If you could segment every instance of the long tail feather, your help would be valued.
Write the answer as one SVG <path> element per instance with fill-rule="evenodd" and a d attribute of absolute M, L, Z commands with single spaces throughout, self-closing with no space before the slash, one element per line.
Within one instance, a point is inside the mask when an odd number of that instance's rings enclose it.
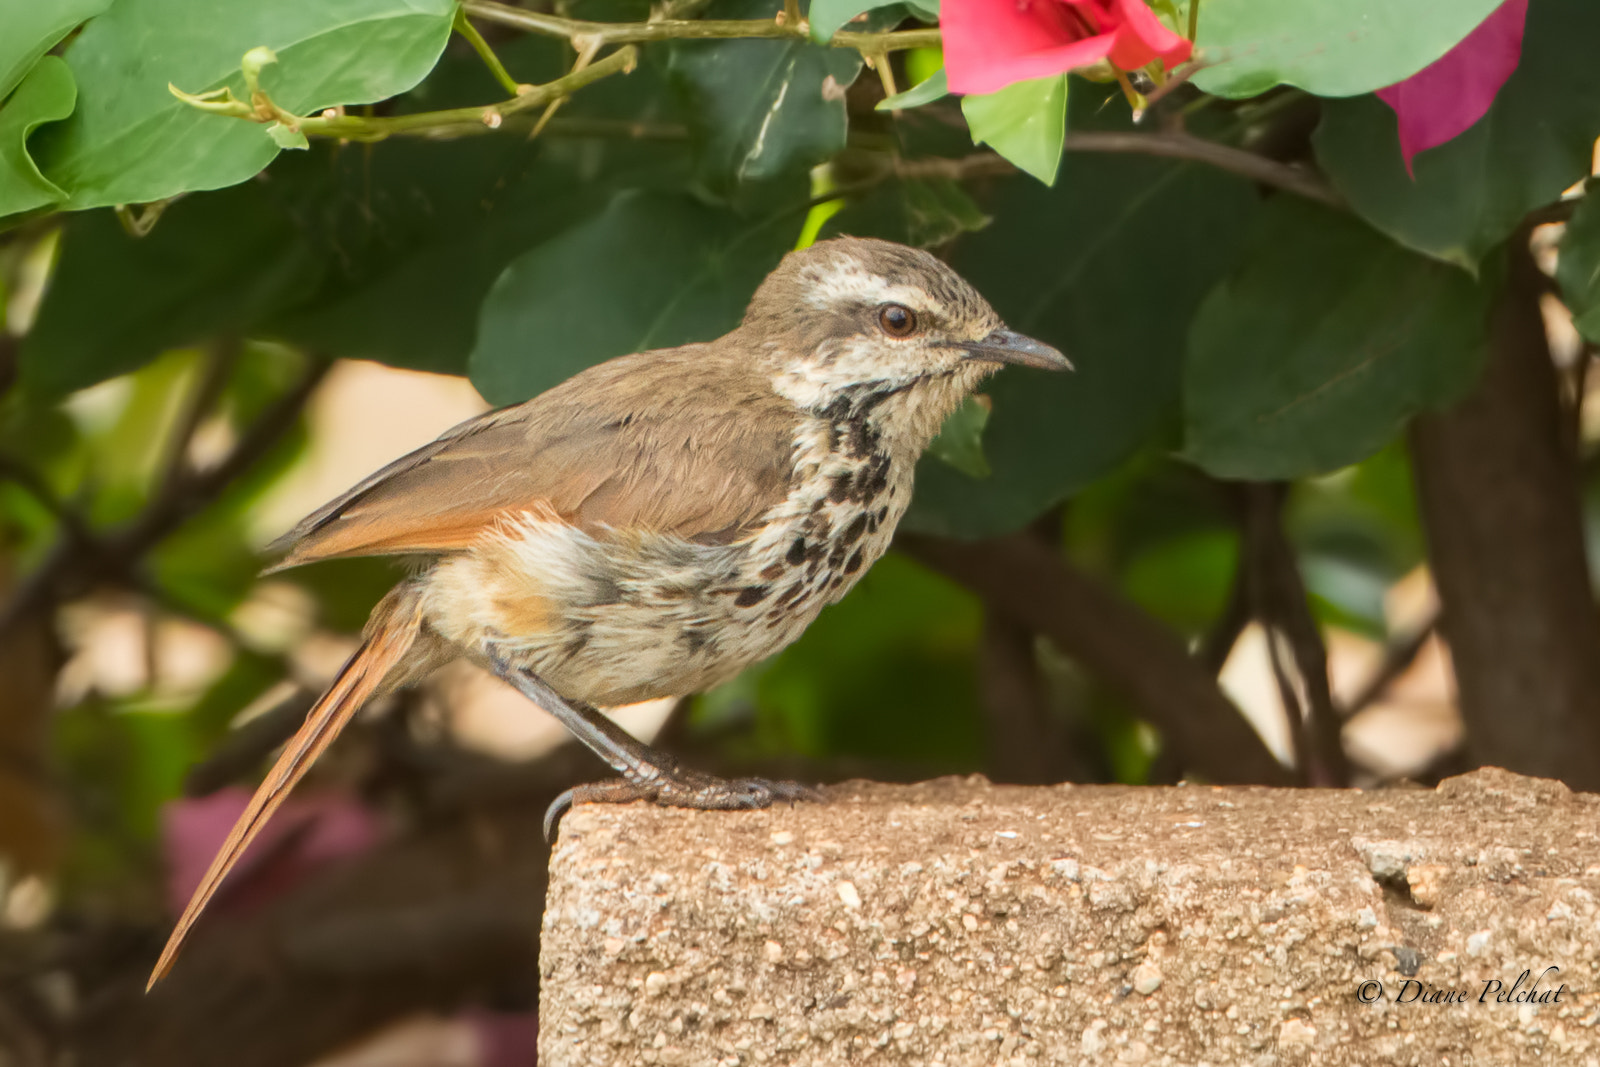
<path fill-rule="evenodd" d="M 415 596 L 402 586 L 377 606 L 368 625 L 366 639 L 315 706 L 253 796 L 226 839 L 175 926 L 146 986 L 152 988 L 170 969 L 189 932 L 234 865 L 292 789 L 411 648 L 421 628 L 421 614 Z"/>

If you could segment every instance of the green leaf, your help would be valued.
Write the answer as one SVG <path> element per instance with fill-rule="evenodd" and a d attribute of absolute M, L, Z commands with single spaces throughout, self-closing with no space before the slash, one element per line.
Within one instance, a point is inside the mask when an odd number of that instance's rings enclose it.
<path fill-rule="evenodd" d="M 1067 99 L 1067 79 L 1062 75 L 1014 83 L 995 93 L 962 97 L 961 105 L 975 143 L 986 143 L 1013 164 L 1048 185 L 1054 183 L 1059 166 L 1064 142 Z"/>
<path fill-rule="evenodd" d="M 1329 471 L 1355 462 L 1383 447 L 1416 412 L 1445 405 L 1460 396 L 1474 380 L 1485 352 L 1487 305 L 1484 293 L 1465 273 L 1399 248 L 1353 218 L 1292 197 L 1277 197 L 1267 207 L 1243 267 L 1209 296 L 1194 321 L 1184 382 L 1185 457 L 1221 478 L 1284 479 Z"/>
<path fill-rule="evenodd" d="M 188 197 L 171 206 L 147 238 L 130 237 L 109 209 L 71 216 L 64 226 L 59 261 L 33 327 L 22 343 L 21 368 L 23 382 L 40 396 L 55 397 L 139 367 L 167 348 L 193 342 L 229 328 L 242 332 L 272 311 L 309 294 L 322 276 L 322 263 L 267 185 L 257 182 L 213 194 Z"/>
<path fill-rule="evenodd" d="M 689 153 L 683 140 L 608 136 L 578 137 L 561 130 L 564 123 L 634 124 L 644 129 L 677 125 L 659 53 L 646 50 L 635 73 L 594 84 L 564 105 L 549 133 L 531 141 L 515 132 L 447 142 L 397 139 L 355 152 L 313 153 L 303 168 L 299 158 L 282 158 L 269 175 L 286 168 L 331 172 L 329 180 L 296 196 L 296 214 L 318 221 L 330 275 L 316 297 L 276 317 L 271 325 L 283 336 L 323 352 L 425 370 L 463 374 L 476 337 L 480 305 L 496 278 L 515 257 L 602 211 L 620 188 L 683 188 L 691 178 Z M 445 109 L 493 97 L 499 90 L 475 53 L 443 60 L 438 70 L 401 102 L 404 111 Z M 529 35 L 496 49 L 519 82 L 546 82 L 563 72 L 563 43 Z"/>
<path fill-rule="evenodd" d="M 84 789 L 85 800 L 104 814 L 95 829 L 112 823 L 117 843 L 110 853 L 123 865 L 133 843 L 153 843 L 159 830 L 161 806 L 179 794 L 187 769 L 202 756 L 187 717 L 166 709 L 151 711 L 131 699 L 111 713 L 98 697 L 61 715 L 53 725 L 57 765 Z M 116 883 L 123 893 L 136 875 L 123 868 Z M 74 842 L 79 849 L 88 842 Z"/>
<path fill-rule="evenodd" d="M 812 0 L 807 15 L 812 37 L 818 44 L 825 44 L 841 29 L 861 14 L 888 8 L 901 7 L 926 22 L 936 22 L 939 16 L 939 0 Z M 901 20 L 898 13 L 891 13 L 895 23 Z"/>
<path fill-rule="evenodd" d="M 930 78 L 944 67 L 944 55 L 942 47 L 916 47 L 902 53 L 905 73 L 912 84 L 918 84 Z"/>
<path fill-rule="evenodd" d="M 309 141 L 305 134 L 298 129 L 293 129 L 277 121 L 267 126 L 266 131 L 274 144 L 280 148 L 287 149 L 307 150 L 310 146 Z"/>
<path fill-rule="evenodd" d="M 992 405 L 984 398 L 973 396 L 967 398 L 959 409 L 946 419 L 938 435 L 929 446 L 928 453 L 972 478 L 981 479 L 990 477 L 992 470 L 983 452 L 982 435 L 989 418 Z"/>
<path fill-rule="evenodd" d="M 1136 604 L 1183 634 L 1199 636 L 1214 622 L 1226 607 L 1238 561 L 1239 548 L 1237 532 L 1224 529 L 1202 529 L 1166 538 L 1135 553 L 1122 569 L 1121 588 Z"/>
<path fill-rule="evenodd" d="M 794 243 L 802 218 L 798 211 L 755 223 L 680 195 L 627 193 L 618 196 L 602 214 L 525 253 L 505 269 L 483 304 L 477 343 L 469 360 L 469 376 L 485 398 L 496 404 L 524 400 L 607 358 L 653 348 L 714 339 L 737 325 L 755 288 Z"/>
<path fill-rule="evenodd" d="M 819 44 L 826 44 L 839 29 L 864 12 L 898 5 L 901 0 L 813 0 L 809 7 L 808 18 L 812 38 Z"/>
<path fill-rule="evenodd" d="M 882 111 L 913 108 L 942 98 L 949 93 L 946 71 L 941 68 L 932 75 L 912 88 L 887 98 L 876 105 L 876 110 Z"/>
<path fill-rule="evenodd" d="M 1589 173 L 1593 143 L 1600 130 L 1600 90 L 1589 73 L 1593 40 L 1600 39 L 1600 7 L 1587 0 L 1535 0 L 1529 7 L 1521 62 L 1483 119 L 1454 140 L 1419 154 L 1414 161 L 1415 179 L 1404 170 L 1392 110 L 1374 97 L 1326 102 L 1314 142 L 1320 164 L 1353 207 L 1373 225 L 1410 248 L 1475 271 L 1485 255 L 1511 233 L 1529 210 L 1557 199 L 1563 190 Z"/>
<path fill-rule="evenodd" d="M 1405 79 L 1442 56 L 1488 16 L 1503 0 L 1338 0 L 1202 0 L 1195 58 L 1212 65 L 1196 74 L 1194 84 L 1208 92 L 1234 98 L 1255 96 L 1282 82 L 1295 85 L 1320 96 L 1341 97 L 1370 92 Z"/>
<path fill-rule="evenodd" d="M 850 235 L 878 237 L 920 247 L 932 247 L 944 244 L 964 233 L 978 232 L 992 221 L 958 183 L 948 179 L 885 181 L 863 197 L 831 216 L 822 228 L 822 236 Z"/>
<path fill-rule="evenodd" d="M 284 154 L 258 181 L 177 200 L 147 238 L 131 239 L 107 213 L 89 213 L 68 219 L 61 261 L 24 354 L 25 375 L 52 393 L 72 390 L 139 365 L 167 346 L 196 342 L 220 330 L 285 339 L 325 355 L 372 359 L 415 369 L 464 374 L 484 296 L 505 266 L 523 252 L 603 210 L 617 189 L 641 185 L 676 188 L 688 183 L 688 153 L 683 142 L 646 138 L 549 136 L 529 141 L 512 130 L 501 135 L 448 142 L 396 139 L 356 151 L 322 142 L 306 153 Z M 626 121 L 661 126 L 664 93 L 647 59 L 633 76 L 596 84 L 564 107 L 556 122 Z M 405 110 L 453 107 L 498 91 L 476 55 L 468 52 L 400 102 Z M 561 43 L 529 36 L 500 50 L 520 80 L 545 80 L 561 71 Z"/>
<path fill-rule="evenodd" d="M 218 188 L 240 182 L 264 168 L 280 149 L 262 124 L 200 112 L 172 96 L 168 84 L 193 93 L 229 86 L 240 99 L 248 98 L 240 66 L 243 54 L 261 45 L 275 50 L 281 61 L 265 74 L 263 86 L 280 106 L 300 115 L 333 105 L 377 102 L 413 86 L 432 68 L 448 38 L 455 9 L 454 0 L 315 0 L 265 4 L 249 0 L 216 0 L 200 12 L 190 0 L 120 0 L 107 13 L 91 21 L 65 53 L 79 87 L 79 106 L 69 121 L 42 134 L 36 151 L 46 176 L 70 193 L 70 208 L 159 200 L 189 190 Z"/>
<path fill-rule="evenodd" d="M 0 217 L 39 208 L 65 199 L 66 194 L 42 175 L 28 151 L 27 142 L 30 134 L 41 125 L 67 118 L 73 110 L 76 94 L 71 72 L 63 60 L 46 55 L 38 61 L 9 99 L 0 105 Z"/>
<path fill-rule="evenodd" d="M 111 0 L 11 0 L 0 15 L 5 30 L 0 35 L 0 101 L 17 87 L 39 59 L 82 22 L 99 14 L 109 7 Z"/>
<path fill-rule="evenodd" d="M 1590 194 L 1581 200 L 1568 223 L 1561 240 L 1556 276 L 1565 302 L 1572 314 L 1574 324 L 1585 339 L 1592 343 L 1600 343 L 1600 198 Z"/>
<path fill-rule="evenodd" d="M 987 385 L 995 406 L 984 436 L 984 452 L 995 474 L 977 481 L 934 459 L 920 463 L 908 525 L 928 532 L 970 537 L 990 536 L 1019 528 L 1050 506 L 1116 469 L 1178 417 L 1183 351 L 1189 319 L 1207 292 L 1231 268 L 1257 207 L 1256 195 L 1248 182 L 1198 164 L 1127 155 L 1068 155 L 1055 190 L 1021 177 L 1002 182 L 985 205 L 996 221 L 955 244 L 952 265 L 988 299 L 1011 328 L 1059 347 L 1078 367 L 1072 374 L 1008 367 Z M 1126 109 L 1101 109 L 1095 85 L 1074 85 L 1073 128 L 1129 128 Z"/>
<path fill-rule="evenodd" d="M 806 40 L 674 41 L 670 66 L 688 101 L 691 129 L 698 144 L 705 183 L 719 194 L 730 195 L 746 184 L 765 182 L 814 165 L 844 147 L 847 129 L 845 94 L 861 69 L 861 58 L 854 50 L 821 47 Z M 773 7 L 762 0 L 740 0 L 715 11 L 717 17 L 771 17 Z"/>
<path fill-rule="evenodd" d="M 1426 561 L 1427 552 L 1415 490 L 1415 481 L 1410 455 L 1403 439 L 1398 439 L 1336 477 L 1301 483 L 1293 492 L 1284 519 L 1293 542 L 1303 550 L 1339 558 L 1376 574 L 1385 586 L 1394 584 Z"/>
<path fill-rule="evenodd" d="M 201 372 L 202 354 L 196 349 L 173 350 L 127 377 L 118 391 L 120 398 L 104 404 L 98 418 L 82 422 L 85 469 L 95 491 L 84 499 L 85 518 L 93 525 L 111 526 L 132 520 L 158 489 L 163 459 L 184 396 L 190 394 Z"/>

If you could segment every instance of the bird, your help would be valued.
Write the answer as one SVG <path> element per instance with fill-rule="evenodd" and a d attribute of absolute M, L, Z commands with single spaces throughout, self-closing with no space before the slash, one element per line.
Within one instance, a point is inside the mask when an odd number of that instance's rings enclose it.
<path fill-rule="evenodd" d="M 268 548 L 282 557 L 267 573 L 330 558 L 383 555 L 411 558 L 413 570 L 374 607 L 359 647 L 313 707 L 242 813 L 172 931 L 149 982 L 166 975 L 200 913 L 263 824 L 361 706 L 375 696 L 415 683 L 443 663 L 463 656 L 488 669 L 556 718 L 622 776 L 571 790 L 553 805 L 638 800 L 698 809 L 740 809 L 820 797 L 799 783 L 719 778 L 689 768 L 633 739 L 596 708 L 701 692 L 788 645 L 882 555 L 910 501 L 915 463 L 944 422 L 989 375 L 1006 363 L 1050 370 L 1072 369 L 1061 351 L 1008 329 L 987 301 L 950 267 L 927 251 L 871 238 L 838 237 L 788 253 L 758 287 L 739 326 L 717 340 L 620 356 L 593 366 L 530 400 L 474 417 L 378 471 L 308 516 Z"/>

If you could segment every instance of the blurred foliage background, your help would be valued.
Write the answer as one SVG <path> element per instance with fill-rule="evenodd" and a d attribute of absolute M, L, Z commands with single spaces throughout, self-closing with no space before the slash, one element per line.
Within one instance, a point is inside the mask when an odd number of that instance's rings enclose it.
<path fill-rule="evenodd" d="M 790 649 L 717 691 L 618 715 L 704 769 L 828 781 L 980 773 L 1005 782 L 1424 784 L 1484 762 L 1600 789 L 1600 626 L 1589 559 L 1600 545 L 1600 433 L 1589 372 L 1600 327 L 1600 211 L 1584 195 L 1600 113 L 1587 55 L 1600 15 L 1586 0 L 1531 0 L 1521 63 L 1483 121 L 1405 167 L 1392 113 L 1371 94 L 1440 57 L 1495 5 L 1390 3 L 1384 33 L 1351 32 L 1367 8 L 1301 0 L 1206 0 L 1193 81 L 1153 91 L 1137 124 L 1118 83 L 1062 76 L 961 100 L 943 95 L 936 6 L 764 0 L 568 0 L 519 8 L 482 0 L 300 0 L 261 7 L 234 0 L 77 0 L 0 9 L 0 1064 L 307 1064 L 366 1040 L 360 1063 L 531 1063 L 544 804 L 601 768 L 517 697 L 470 668 L 450 669 L 363 717 L 282 815 L 168 980 L 146 999 L 142 983 L 171 918 L 267 761 L 338 666 L 397 566 L 351 559 L 261 578 L 261 546 L 327 497 L 487 405 L 518 402 L 611 355 L 720 335 L 787 249 L 841 232 L 928 246 L 960 269 L 1015 328 L 1060 346 L 1079 370 L 1057 378 L 1007 371 L 950 423 L 919 471 L 917 497 L 893 552 Z M 1155 3 L 1177 28 L 1189 5 Z"/>

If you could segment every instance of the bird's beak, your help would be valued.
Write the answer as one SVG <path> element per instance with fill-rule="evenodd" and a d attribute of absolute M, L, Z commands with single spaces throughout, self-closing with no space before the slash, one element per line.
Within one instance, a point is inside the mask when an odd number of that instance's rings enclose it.
<path fill-rule="evenodd" d="M 1056 348 L 1002 327 L 994 331 L 980 341 L 961 344 L 971 359 L 1021 365 L 1040 369 L 1061 371 L 1074 369 L 1072 363 Z"/>

